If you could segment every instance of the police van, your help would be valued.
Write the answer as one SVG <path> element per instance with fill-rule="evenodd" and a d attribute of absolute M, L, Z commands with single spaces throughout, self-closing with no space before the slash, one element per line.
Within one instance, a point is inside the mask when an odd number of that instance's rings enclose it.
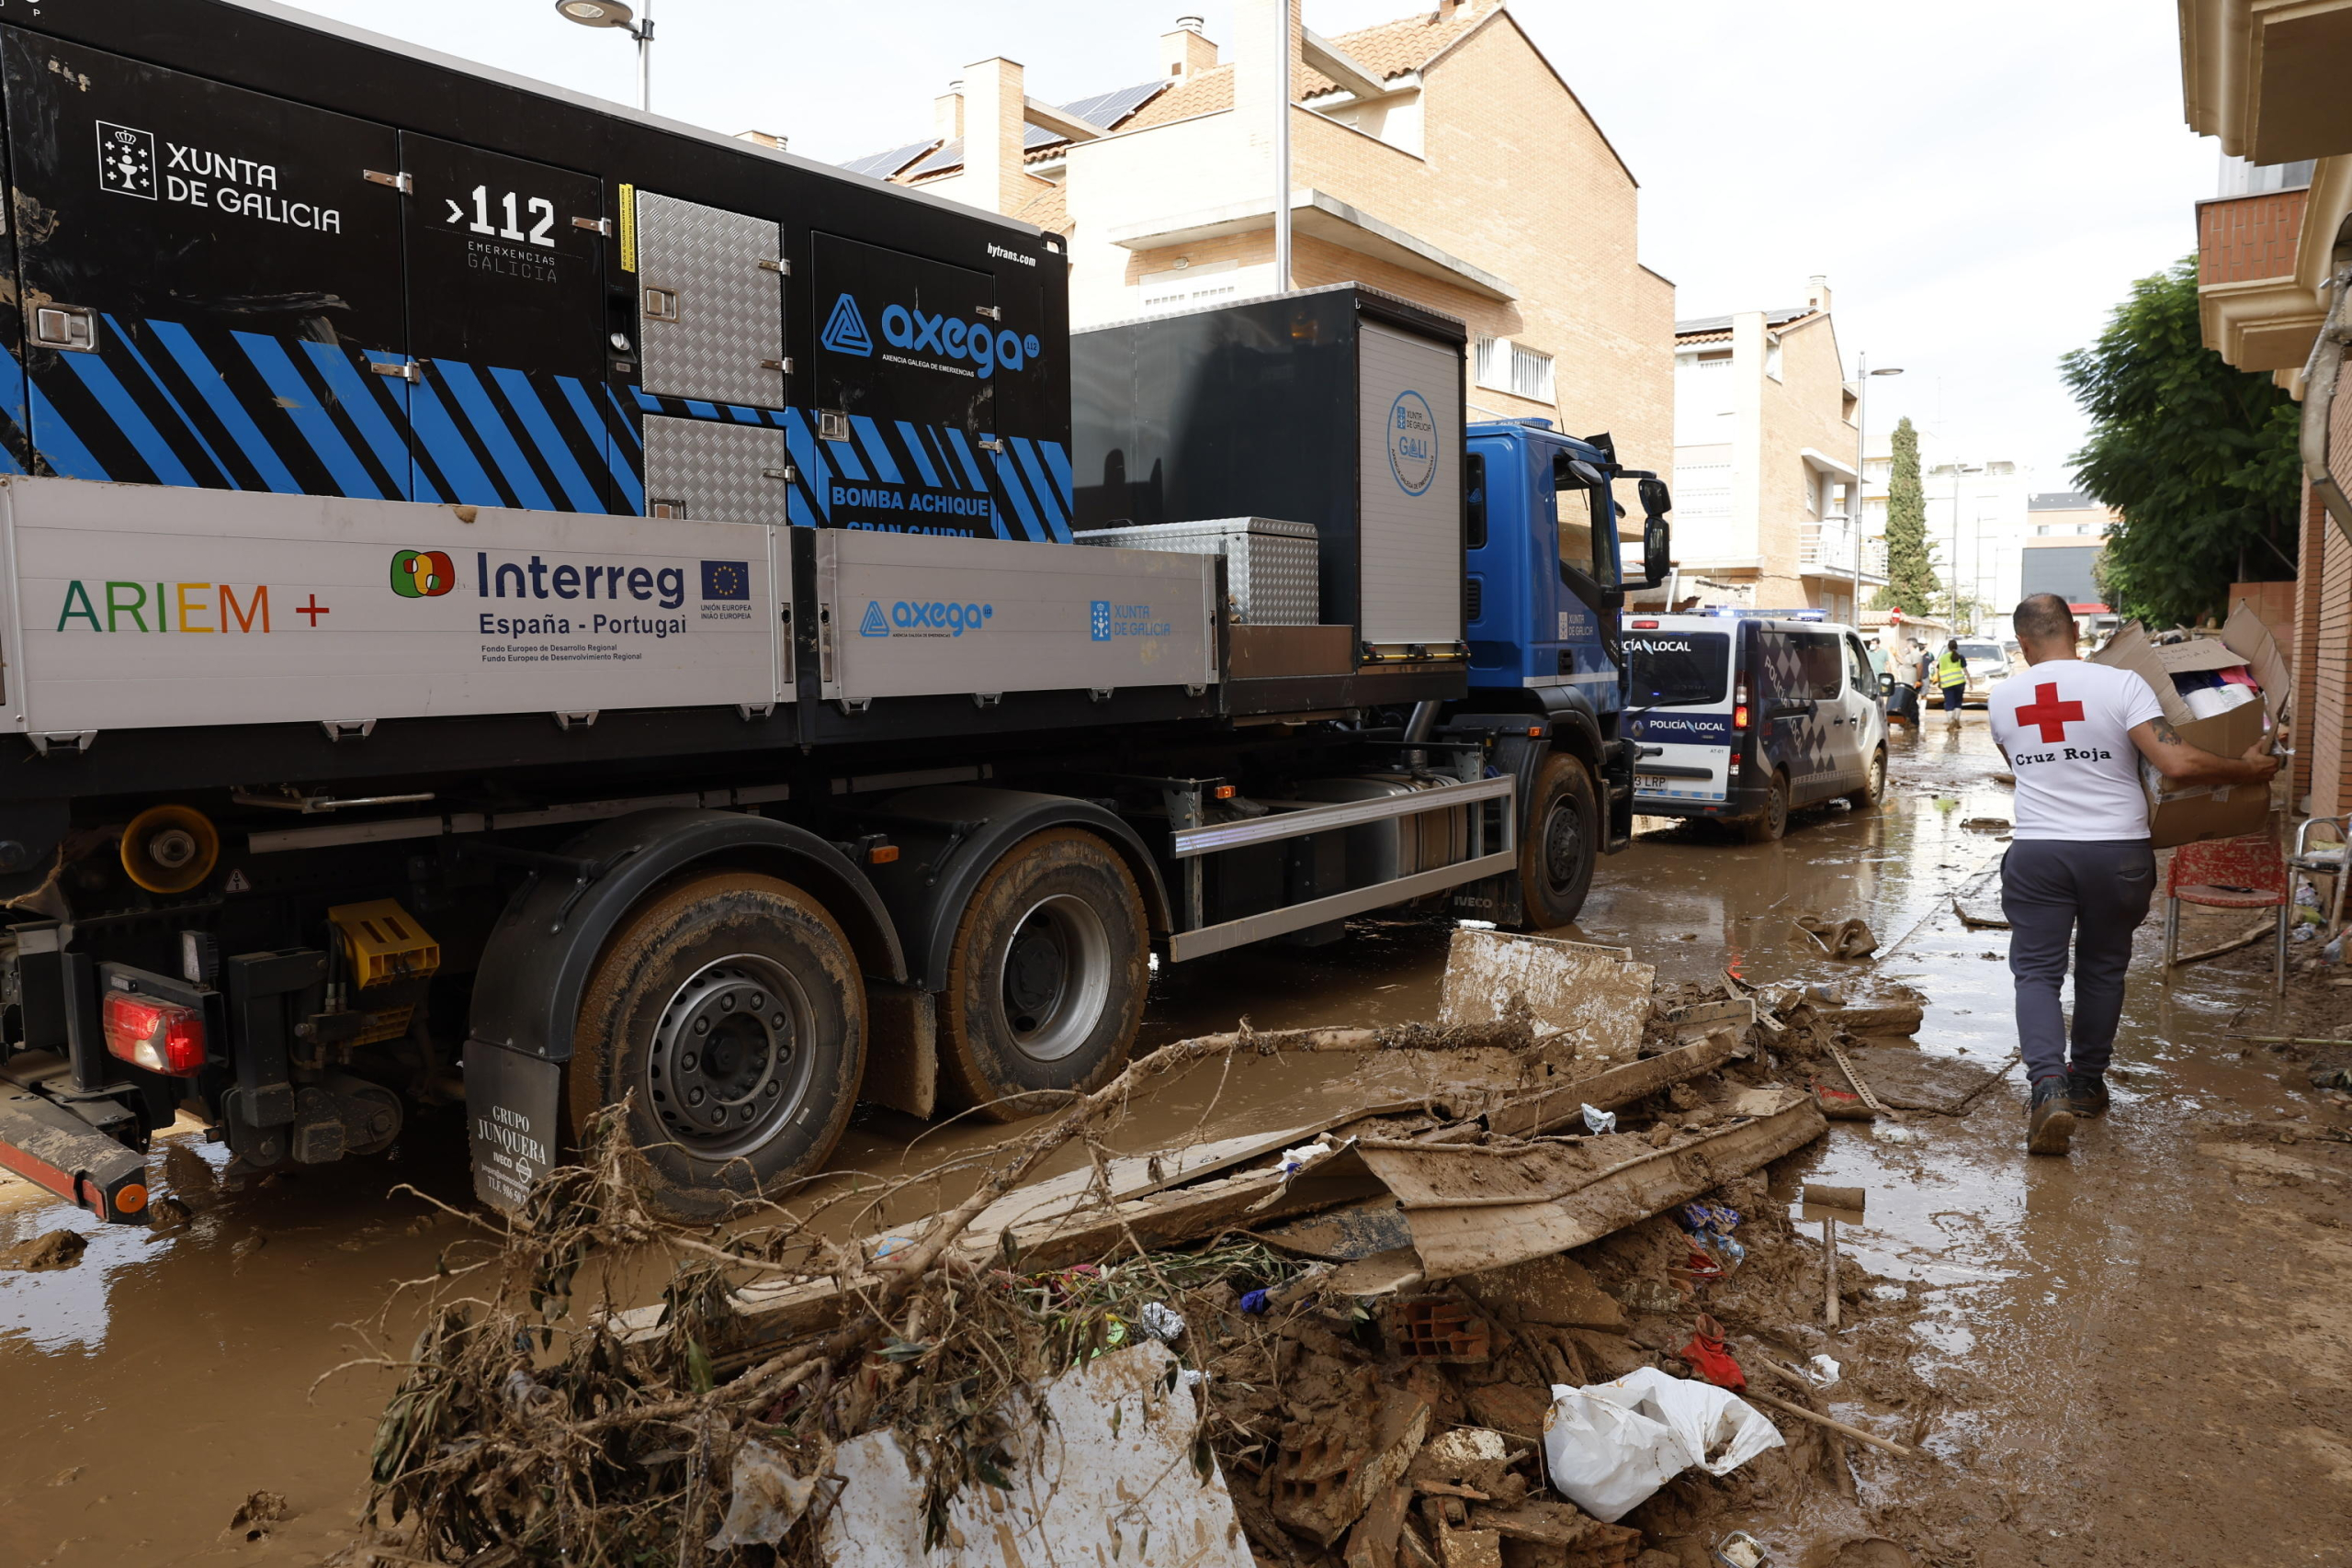
<path fill-rule="evenodd" d="M 1628 690 L 1624 732 L 1634 750 L 1634 811 L 1641 815 L 1714 818 L 1740 823 L 1751 842 L 1781 838 L 1792 809 L 1841 797 L 1861 809 L 1874 807 L 1884 792 L 1887 750 L 1883 695 L 1863 645 L 1855 631 L 1796 612 L 1728 612 L 1624 616 L 1623 626 Z"/>

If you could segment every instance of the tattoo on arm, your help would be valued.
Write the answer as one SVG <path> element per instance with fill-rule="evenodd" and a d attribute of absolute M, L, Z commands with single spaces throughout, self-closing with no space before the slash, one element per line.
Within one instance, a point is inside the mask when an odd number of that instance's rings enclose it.
<path fill-rule="evenodd" d="M 2166 718 L 2158 716 L 2151 721 L 2153 738 L 2161 744 L 2173 745 L 2182 745 L 2186 743 Z"/>

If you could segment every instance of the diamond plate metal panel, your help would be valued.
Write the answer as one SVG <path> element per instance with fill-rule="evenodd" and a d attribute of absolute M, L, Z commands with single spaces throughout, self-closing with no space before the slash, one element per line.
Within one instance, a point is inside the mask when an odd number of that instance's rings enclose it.
<path fill-rule="evenodd" d="M 1227 582 L 1233 611 L 1244 624 L 1269 626 L 1319 625 L 1318 533 L 1312 524 L 1268 518 L 1236 518 L 1092 530 L 1075 536 L 1078 543 L 1188 554 L 1224 555 L 1228 561 Z"/>
<path fill-rule="evenodd" d="M 699 520 L 786 525 L 790 487 L 786 436 L 781 429 L 649 414 L 644 420 L 645 486 L 648 515 L 665 515 L 657 509 L 666 504 L 677 509 L 670 514 Z"/>
<path fill-rule="evenodd" d="M 642 385 L 651 394 L 764 407 L 784 407 L 785 376 L 766 362 L 781 362 L 784 354 L 781 308 L 780 231 L 771 221 L 643 191 L 636 196 Z"/>

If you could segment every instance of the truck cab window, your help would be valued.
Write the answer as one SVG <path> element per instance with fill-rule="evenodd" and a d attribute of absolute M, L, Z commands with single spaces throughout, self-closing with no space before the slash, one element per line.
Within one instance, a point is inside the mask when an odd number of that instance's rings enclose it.
<path fill-rule="evenodd" d="M 1605 488 L 1590 489 L 1574 472 L 1565 454 L 1554 459 L 1553 476 L 1557 520 L 1558 558 L 1564 573 L 1572 571 L 1603 587 L 1614 587 L 1618 581 L 1614 506 Z"/>
<path fill-rule="evenodd" d="M 1483 548 L 1487 542 L 1487 466 L 1484 455 L 1473 453 L 1466 457 L 1464 478 L 1465 512 L 1465 547 L 1469 549 Z"/>

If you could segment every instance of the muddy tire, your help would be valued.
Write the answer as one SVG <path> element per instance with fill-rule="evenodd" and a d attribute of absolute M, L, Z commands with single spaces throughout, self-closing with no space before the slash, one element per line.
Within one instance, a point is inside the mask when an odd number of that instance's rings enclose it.
<path fill-rule="evenodd" d="M 1520 853 L 1520 871 L 1525 927 L 1535 931 L 1568 925 L 1577 918 L 1590 888 L 1598 850 L 1599 817 L 1591 774 L 1583 762 L 1574 756 L 1555 752 L 1544 763 L 1535 779 Z"/>
<path fill-rule="evenodd" d="M 1871 761 L 1866 770 L 1864 784 L 1861 788 L 1849 793 L 1844 797 L 1856 811 L 1864 811 L 1875 808 L 1884 797 L 1888 757 L 1884 746 L 1881 745 L 1874 749 Z"/>
<path fill-rule="evenodd" d="M 940 1048 L 943 1098 L 954 1106 L 999 1122 L 1045 1112 L 1064 1101 L 1059 1091 L 1086 1092 L 1099 1087 L 1126 1065 L 1148 985 L 1149 934 L 1141 896 L 1128 868 L 1101 837 L 1077 829 L 1050 829 L 1033 835 L 1010 849 L 982 880 L 962 914 L 954 941 L 941 1010 Z"/>
<path fill-rule="evenodd" d="M 591 977 L 580 1015 L 569 1087 L 572 1125 L 583 1130 L 598 1110 L 629 1097 L 628 1130 L 651 1170 L 650 1202 L 678 1217 L 700 1221 L 820 1167 L 839 1141 L 854 1109 L 866 1050 L 865 994 L 857 965 L 839 925 L 808 894 L 774 878 L 747 872 L 695 876 L 651 897 L 615 935 Z"/>
<path fill-rule="evenodd" d="M 1786 773 L 1777 769 L 1772 775 L 1768 791 L 1767 803 L 1762 810 L 1742 821 L 1741 828 L 1746 841 L 1752 843 L 1774 842 L 1783 838 L 1787 829 L 1790 809 L 1790 786 Z"/>

